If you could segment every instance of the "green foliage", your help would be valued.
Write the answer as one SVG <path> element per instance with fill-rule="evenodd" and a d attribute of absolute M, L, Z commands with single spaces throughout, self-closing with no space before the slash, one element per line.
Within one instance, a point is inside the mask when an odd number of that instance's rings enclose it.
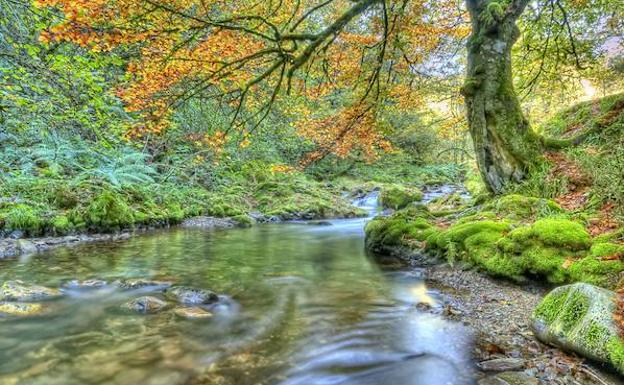
<path fill-rule="evenodd" d="M 72 230 L 72 225 L 69 219 L 66 215 L 59 214 L 52 219 L 50 225 L 52 232 L 57 235 L 64 235 L 68 233 Z"/>
<path fill-rule="evenodd" d="M 106 229 L 112 229 L 130 226 L 134 224 L 134 215 L 133 211 L 128 205 L 123 196 L 106 190 L 94 198 L 87 208 L 86 218 L 91 226 Z"/>
<path fill-rule="evenodd" d="M 9 230 L 24 230 L 29 234 L 36 235 L 42 230 L 42 223 L 41 212 L 39 212 L 33 207 L 29 205 L 20 203 L 20 204 L 9 205 L 9 207 L 4 209 L 0 213 L 0 218 L 4 223 L 4 227 Z"/>

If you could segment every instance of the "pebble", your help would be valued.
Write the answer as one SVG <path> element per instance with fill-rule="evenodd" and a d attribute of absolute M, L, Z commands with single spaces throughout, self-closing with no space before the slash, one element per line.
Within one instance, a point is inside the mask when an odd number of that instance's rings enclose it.
<path fill-rule="evenodd" d="M 517 370 L 524 368 L 525 364 L 526 364 L 524 360 L 519 358 L 499 358 L 480 362 L 478 365 L 479 368 L 484 371 L 497 372 L 501 372 Z"/>
<path fill-rule="evenodd" d="M 485 378 L 479 381 L 477 385 L 538 385 L 539 381 L 534 377 L 532 377 L 522 372 L 505 372 L 496 375 Z"/>

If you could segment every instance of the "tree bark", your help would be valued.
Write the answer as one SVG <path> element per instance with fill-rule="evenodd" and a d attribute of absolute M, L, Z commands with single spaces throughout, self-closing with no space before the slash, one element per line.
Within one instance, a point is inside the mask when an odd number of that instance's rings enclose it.
<path fill-rule="evenodd" d="M 472 31 L 468 45 L 468 54 L 467 75 L 462 92 L 466 101 L 468 120 L 479 169 L 489 190 L 494 193 L 502 193 L 510 183 L 517 183 L 524 179 L 536 160 L 540 158 L 543 151 L 539 138 L 532 130 L 522 111 L 521 106 L 513 86 L 511 50 L 520 35 L 516 22 L 526 7 L 529 0 L 465 0 L 471 17 Z"/>

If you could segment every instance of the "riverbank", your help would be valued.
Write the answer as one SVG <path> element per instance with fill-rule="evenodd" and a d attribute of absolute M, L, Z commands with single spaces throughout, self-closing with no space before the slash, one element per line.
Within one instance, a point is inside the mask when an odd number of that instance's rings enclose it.
<path fill-rule="evenodd" d="M 530 314 L 550 288 L 543 285 L 520 285 L 495 279 L 473 270 L 465 270 L 443 264 L 425 269 L 428 286 L 441 292 L 446 304 L 441 313 L 446 318 L 463 323 L 476 332 L 476 345 L 472 354 L 479 369 L 479 385 L 544 385 L 549 384 L 572 385 L 619 385 L 624 384 L 618 377 L 607 369 L 598 367 L 582 358 L 543 344 L 535 338 L 530 328 Z M 508 378 L 512 378 L 517 382 L 511 382 Z M 502 382 L 507 375 L 507 382 Z"/>

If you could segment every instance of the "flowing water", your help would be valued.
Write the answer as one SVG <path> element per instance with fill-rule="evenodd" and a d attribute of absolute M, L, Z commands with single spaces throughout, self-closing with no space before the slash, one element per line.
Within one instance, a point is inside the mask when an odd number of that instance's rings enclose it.
<path fill-rule="evenodd" d="M 198 320 L 181 319 L 169 310 L 149 315 L 133 314 L 120 309 L 121 304 L 154 289 L 121 290 L 112 285 L 93 290 L 68 290 L 61 299 L 46 302 L 45 314 L 28 319 L 0 318 L 0 384 L 74 385 L 93 384 L 146 385 L 206 384 L 233 385 L 329 385 L 333 384 L 434 385 L 472 385 L 470 354 L 472 343 L 471 333 L 460 324 L 449 322 L 417 305 L 442 306 L 439 294 L 427 288 L 419 270 L 385 271 L 365 253 L 363 228 L 367 219 L 349 219 L 312 224 L 296 223 L 262 225 L 247 229 L 220 231 L 178 229 L 154 232 L 121 242 L 84 245 L 67 249 L 60 249 L 26 259 L 0 261 L 0 280 L 19 279 L 25 282 L 58 287 L 68 280 L 96 278 L 112 282 L 119 279 L 137 278 L 174 281 L 178 284 L 210 289 L 228 296 L 213 318 Z M 376 196 L 372 195 L 354 202 L 374 213 Z"/>

